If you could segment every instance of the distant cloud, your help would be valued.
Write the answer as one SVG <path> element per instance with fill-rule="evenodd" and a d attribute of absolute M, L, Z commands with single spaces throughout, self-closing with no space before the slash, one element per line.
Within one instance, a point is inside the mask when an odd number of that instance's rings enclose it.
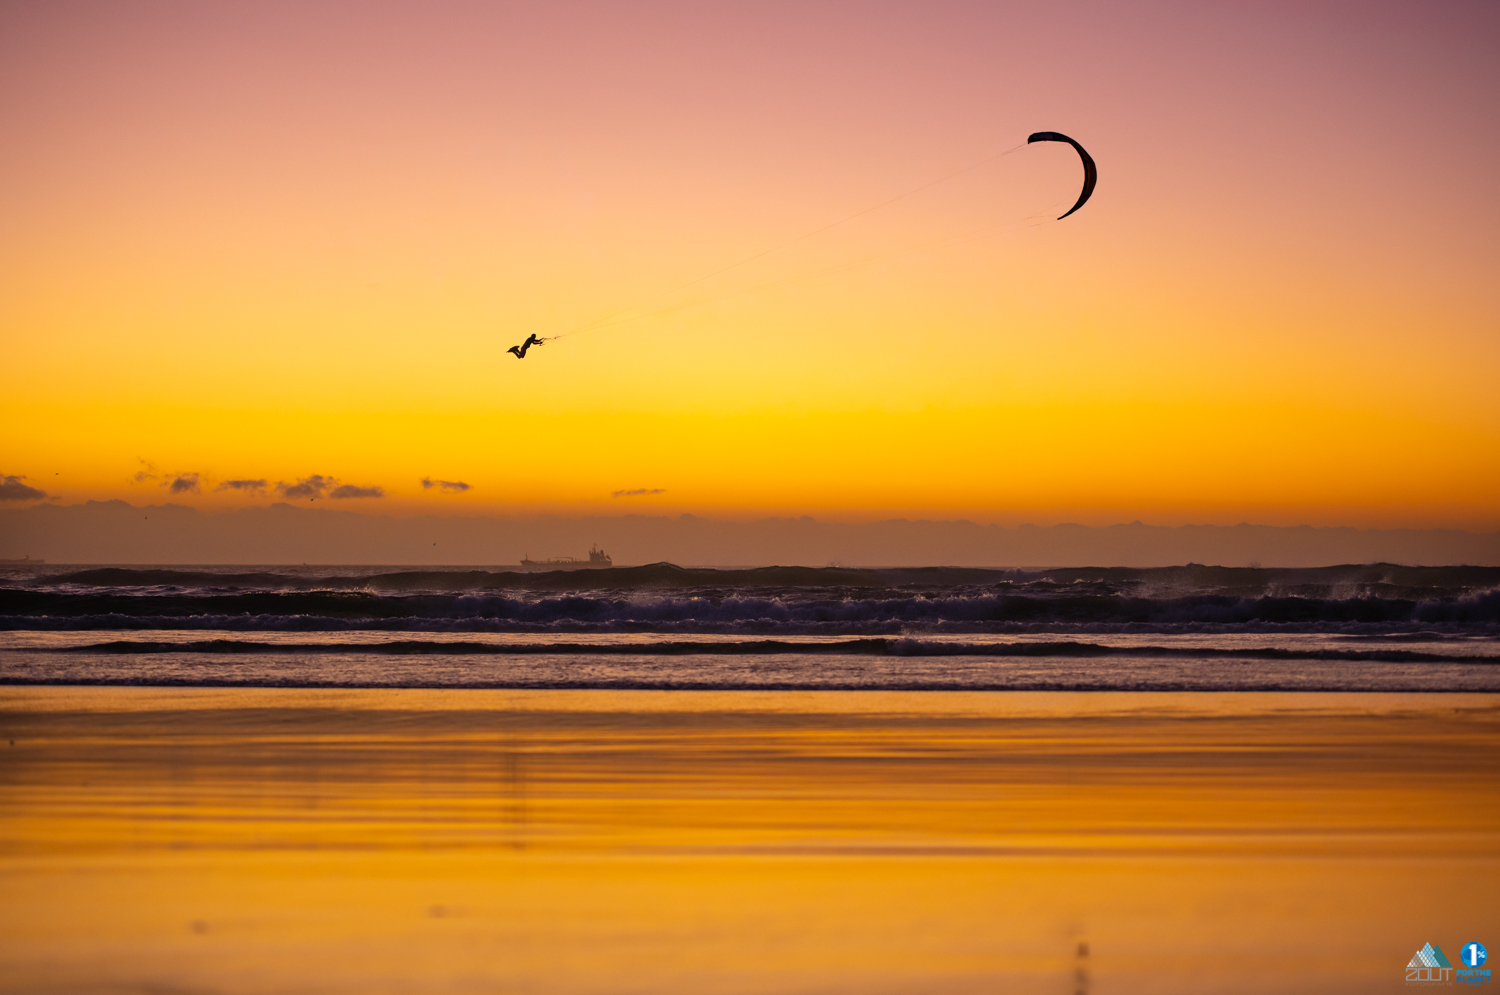
<path fill-rule="evenodd" d="M 287 498 L 296 499 L 306 498 L 310 500 L 322 497 L 327 490 L 336 486 L 338 482 L 333 478 L 318 474 L 298 479 L 294 485 L 279 481 L 275 487 L 277 493 Z"/>
<path fill-rule="evenodd" d="M 174 474 L 169 481 L 164 481 L 162 485 L 167 487 L 172 495 L 187 493 L 200 493 L 199 472 Z"/>
<path fill-rule="evenodd" d="M 162 473 L 157 465 L 139 456 L 136 460 L 141 467 L 132 477 L 133 483 L 140 484 L 157 481 L 158 486 L 168 489 L 170 494 L 201 493 L 201 475 L 197 472 Z"/>
<path fill-rule="evenodd" d="M 612 498 L 618 499 L 624 497 L 647 496 L 665 493 L 665 489 L 659 488 L 639 488 L 635 489 L 618 490 L 611 493 Z"/>
<path fill-rule="evenodd" d="M 378 486 L 363 487 L 354 485 L 343 485 L 333 489 L 329 496 L 335 499 L 358 498 L 384 498 L 384 489 Z"/>
<path fill-rule="evenodd" d="M 37 488 L 22 483 L 27 478 L 23 475 L 0 475 L 0 501 L 18 501 L 39 499 L 47 497 L 46 493 Z"/>
<path fill-rule="evenodd" d="M 319 474 L 315 474 L 304 478 L 299 478 L 294 485 L 279 481 L 275 486 L 276 493 L 288 498 L 314 500 L 325 495 L 334 499 L 367 498 L 381 498 L 385 496 L 384 488 L 376 486 L 341 485 L 337 478 Z M 257 483 L 252 481 L 243 483 L 252 484 Z"/>
<path fill-rule="evenodd" d="M 223 481 L 215 487 L 215 491 L 235 490 L 256 493 L 263 493 L 267 486 L 267 479 L 240 479 Z"/>
<path fill-rule="evenodd" d="M 455 492 L 463 492 L 471 489 L 471 485 L 462 481 L 435 480 L 431 478 L 424 478 L 420 481 L 424 489 L 430 489 L 434 487 L 438 487 L 444 490 Z"/>

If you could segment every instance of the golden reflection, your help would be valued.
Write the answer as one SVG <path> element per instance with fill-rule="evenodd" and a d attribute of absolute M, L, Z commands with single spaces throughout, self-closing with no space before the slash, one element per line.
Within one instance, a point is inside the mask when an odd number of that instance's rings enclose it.
<path fill-rule="evenodd" d="M 3 791 L 0 825 L 0 990 L 429 991 L 1266 991 L 1355 991 L 1396 978 L 1413 948 L 1483 928 L 1499 868 L 1500 710 L 1466 696 L 489 692 L 8 689 L 0 709 Z"/>

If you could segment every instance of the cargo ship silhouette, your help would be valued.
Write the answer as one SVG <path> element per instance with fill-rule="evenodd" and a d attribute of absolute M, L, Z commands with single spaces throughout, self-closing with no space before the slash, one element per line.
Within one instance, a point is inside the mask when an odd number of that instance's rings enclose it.
<path fill-rule="evenodd" d="M 612 567 L 612 560 L 604 551 L 592 546 L 587 560 L 571 557 L 560 557 L 536 561 L 530 559 L 527 553 L 520 564 L 523 571 L 547 571 L 589 569 L 599 569 Z"/>

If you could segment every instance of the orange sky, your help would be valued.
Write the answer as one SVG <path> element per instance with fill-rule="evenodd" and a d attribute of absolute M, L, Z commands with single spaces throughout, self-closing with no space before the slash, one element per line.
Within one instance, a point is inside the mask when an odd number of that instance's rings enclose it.
<path fill-rule="evenodd" d="M 4 343 L 0 470 L 58 499 L 174 500 L 207 509 L 277 501 L 275 486 L 319 474 L 386 494 L 338 504 L 380 512 L 803 514 L 856 520 L 898 515 L 1001 521 L 1254 522 L 1500 528 L 1500 223 L 1483 169 L 1500 157 L 1500 16 L 1493 4 L 1203 5 L 698 5 L 36 4 L 0 7 L 0 340 Z M 1067 221 L 1029 226 L 1024 219 L 1071 204 L 1081 171 L 1066 146 L 1032 146 L 684 291 L 679 285 L 1017 145 L 1041 128 L 1074 134 L 1101 164 L 1096 198 Z M 519 364 L 503 351 L 529 334 L 554 335 L 635 305 L 665 313 L 550 343 Z M 215 490 L 225 480 L 262 480 L 265 491 Z M 467 492 L 422 487 L 422 477 L 469 483 Z M 198 491 L 162 486 L 196 472 Z"/>

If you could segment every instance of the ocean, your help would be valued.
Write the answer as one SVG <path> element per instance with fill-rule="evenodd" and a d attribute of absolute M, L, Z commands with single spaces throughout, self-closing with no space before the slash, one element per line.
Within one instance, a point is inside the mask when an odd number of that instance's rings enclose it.
<path fill-rule="evenodd" d="M 536 574 L 464 568 L 0 566 L 0 684 L 76 685 L 639 690 L 1273 691 L 1500 692 L 1500 568 L 1362 565 L 1307 569 L 1209 567 L 1036 569 L 773 567 L 750 569 L 694 569 L 665 564 Z"/>
<path fill-rule="evenodd" d="M 352 567 L 6 567 L 0 584 L 0 991 L 276 992 L 835 993 L 1361 992 L 1402 983 L 1415 950 L 1483 940 L 1500 860 L 1500 569 L 1373 566 L 1316 569 L 689 569 L 662 565 L 552 573 Z"/>

